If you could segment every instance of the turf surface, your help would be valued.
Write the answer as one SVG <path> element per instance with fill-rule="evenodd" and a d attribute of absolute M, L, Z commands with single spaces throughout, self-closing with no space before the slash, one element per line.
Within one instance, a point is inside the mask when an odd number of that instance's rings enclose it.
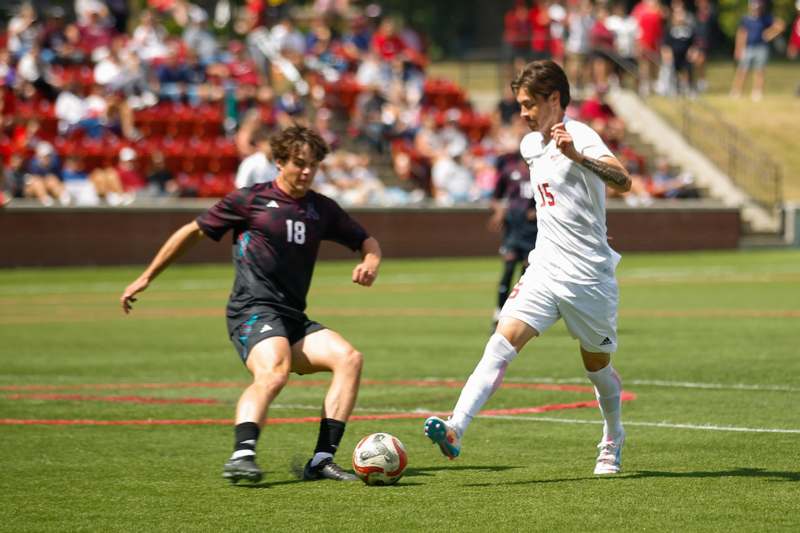
<path fill-rule="evenodd" d="M 626 255 L 621 265 L 620 351 L 614 359 L 627 391 L 637 396 L 623 406 L 627 432 L 623 475 L 599 479 L 591 475 L 600 428 L 597 409 L 585 408 L 479 418 L 469 430 L 460 459 L 445 461 L 422 435 L 423 411 L 450 410 L 459 392 L 447 380 L 463 381 L 476 363 L 488 334 L 498 260 L 387 261 L 376 287 L 365 290 L 348 282 L 352 263 L 320 263 L 310 297 L 309 315 L 346 335 L 366 356 L 363 387 L 355 414 L 361 417 L 410 414 L 413 418 L 351 421 L 341 447 L 340 464 L 348 464 L 350 451 L 361 436 L 378 430 L 392 433 L 404 442 L 411 462 L 398 486 L 383 488 L 297 480 L 293 472 L 311 453 L 317 432 L 315 423 L 275 424 L 264 429 L 258 457 L 268 476 L 256 487 L 230 486 L 219 476 L 233 440 L 227 421 L 247 375 L 226 337 L 223 310 L 232 275 L 230 266 L 172 266 L 141 298 L 130 317 L 118 310 L 118 295 L 139 268 L 12 270 L 0 274 L 0 419 L 84 421 L 76 425 L 0 425 L 0 531 L 365 531 L 369 530 L 512 531 L 731 531 L 798 530 L 800 491 L 800 361 L 796 358 L 800 319 L 800 251 L 767 251 L 697 254 Z M 509 369 L 506 383 L 525 386 L 501 388 L 487 407 L 498 410 L 573 403 L 594 399 L 585 390 L 550 390 L 528 384 L 586 385 L 574 340 L 560 324 L 529 346 Z M 317 416 L 327 375 L 293 377 L 270 413 L 276 420 Z M 124 421 L 137 425 L 90 425 Z M 203 426 L 176 421 L 207 421 Z"/>

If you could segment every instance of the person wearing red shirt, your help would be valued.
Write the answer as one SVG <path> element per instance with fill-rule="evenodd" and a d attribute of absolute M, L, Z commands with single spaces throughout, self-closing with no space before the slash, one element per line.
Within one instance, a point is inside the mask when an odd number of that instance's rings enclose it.
<path fill-rule="evenodd" d="M 527 59 L 529 46 L 531 35 L 529 21 L 529 15 L 525 0 L 515 0 L 515 5 L 504 14 L 504 28 L 503 39 L 508 59 L 512 61 L 519 57 Z"/>
<path fill-rule="evenodd" d="M 659 50 L 663 36 L 663 24 L 664 14 L 658 0 L 642 0 L 633 8 L 632 15 L 637 21 L 640 29 L 638 45 L 638 61 L 640 76 L 640 93 L 649 94 L 650 86 L 656 75 Z"/>
<path fill-rule="evenodd" d="M 528 13 L 531 31 L 531 48 L 533 60 L 550 59 L 550 42 L 551 38 L 550 27 L 550 21 L 547 6 L 543 0 L 535 0 Z"/>
<path fill-rule="evenodd" d="M 378 29 L 373 35 L 371 43 L 371 48 L 379 54 L 381 58 L 387 61 L 391 61 L 404 53 L 406 47 L 405 44 L 398 34 L 395 23 L 392 19 L 387 18 L 382 20 Z"/>

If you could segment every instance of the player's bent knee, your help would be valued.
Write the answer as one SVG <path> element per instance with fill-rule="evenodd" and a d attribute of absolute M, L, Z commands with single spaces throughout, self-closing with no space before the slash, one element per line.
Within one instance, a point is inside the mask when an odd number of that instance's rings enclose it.
<path fill-rule="evenodd" d="M 359 375 L 363 367 L 363 356 L 361 352 L 351 347 L 344 355 L 341 359 L 339 367 L 343 370 L 356 375 Z"/>
<path fill-rule="evenodd" d="M 516 358 L 518 352 L 517 351 L 509 340 L 503 335 L 499 333 L 494 333 L 490 338 L 486 345 L 485 354 L 503 361 L 507 365 Z"/>

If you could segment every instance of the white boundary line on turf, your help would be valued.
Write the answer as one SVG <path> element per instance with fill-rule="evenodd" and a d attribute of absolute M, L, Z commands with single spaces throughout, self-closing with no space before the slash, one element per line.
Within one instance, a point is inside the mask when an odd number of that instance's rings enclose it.
<path fill-rule="evenodd" d="M 664 387 L 671 388 L 705 389 L 712 390 L 738 390 L 757 391 L 780 392 L 800 392 L 800 387 L 785 385 L 747 384 L 730 384 L 676 381 L 656 380 L 643 380 L 627 379 L 623 381 L 623 385 Z M 524 383 L 580 384 L 585 384 L 589 382 L 586 378 L 575 378 L 557 379 L 542 377 L 534 377 L 532 378 L 507 378 L 505 382 Z M 436 378 L 439 379 L 451 379 L 449 378 Z"/>
<path fill-rule="evenodd" d="M 764 428 L 753 428 L 730 426 L 719 426 L 707 424 L 703 425 L 687 424 L 678 424 L 663 422 L 642 422 L 624 421 L 624 426 L 637 426 L 676 429 L 684 429 L 714 431 L 739 432 L 746 433 L 769 433 L 792 434 L 800 434 L 800 429 Z M 507 415 L 479 415 L 479 417 L 518 421 L 517 420 L 544 422 L 550 422 L 572 424 L 584 424 L 601 425 L 602 421 L 594 420 L 572 419 L 566 419 L 550 417 L 511 416 Z"/>
<path fill-rule="evenodd" d="M 625 421 L 624 426 L 633 426 L 675 429 L 681 429 L 753 433 L 800 434 L 800 429 L 768 428 L 754 428 L 731 426 L 719 426 L 708 424 L 699 425 L 693 424 L 682 424 L 663 422 L 647 422 Z M 488 418 L 506 420 L 521 421 L 549 422 L 571 424 L 578 424 L 601 425 L 603 421 L 597 420 L 573 419 L 564 418 L 511 415 L 477 415 L 481 418 Z M 355 412 L 384 412 L 395 413 L 418 412 L 422 414 L 431 412 L 430 409 L 417 408 L 412 410 L 388 408 L 356 408 Z M 318 405 L 286 404 L 273 404 L 272 408 L 297 409 L 319 409 Z"/>

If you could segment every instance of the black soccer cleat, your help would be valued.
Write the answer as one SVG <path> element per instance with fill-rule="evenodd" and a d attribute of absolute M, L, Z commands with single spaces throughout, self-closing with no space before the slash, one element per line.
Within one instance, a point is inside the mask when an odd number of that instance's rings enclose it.
<path fill-rule="evenodd" d="M 223 478 L 230 480 L 234 484 L 241 480 L 248 481 L 252 483 L 259 483 L 263 477 L 263 473 L 259 466 L 255 463 L 254 456 L 249 456 L 233 459 L 229 459 L 225 464 L 223 470 Z"/>
<path fill-rule="evenodd" d="M 338 464 L 334 463 L 332 458 L 327 458 L 322 461 L 315 467 L 311 467 L 311 459 L 306 464 L 303 471 L 303 480 L 310 481 L 314 480 L 329 479 L 337 481 L 355 481 L 359 478 L 353 474 L 344 471 Z"/>

